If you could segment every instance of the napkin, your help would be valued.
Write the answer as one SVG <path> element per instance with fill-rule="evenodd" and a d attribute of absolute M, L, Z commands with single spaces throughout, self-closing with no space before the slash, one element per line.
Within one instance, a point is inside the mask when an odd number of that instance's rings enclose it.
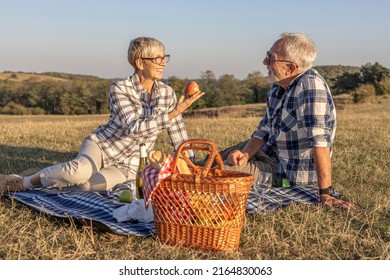
<path fill-rule="evenodd" d="M 154 221 L 153 209 L 151 203 L 147 209 L 145 205 L 144 199 L 137 199 L 139 200 L 134 200 L 130 203 L 120 207 L 113 210 L 113 217 L 119 222 L 124 222 L 128 221 L 144 223 L 149 223 Z"/>
<path fill-rule="evenodd" d="M 153 191 L 158 185 L 160 182 L 171 175 L 172 167 L 173 163 L 173 159 L 172 155 L 167 155 L 161 169 L 158 169 L 151 165 L 147 165 L 144 169 L 142 173 L 143 185 L 143 190 L 145 206 L 147 209 L 150 199 L 150 197 Z"/>

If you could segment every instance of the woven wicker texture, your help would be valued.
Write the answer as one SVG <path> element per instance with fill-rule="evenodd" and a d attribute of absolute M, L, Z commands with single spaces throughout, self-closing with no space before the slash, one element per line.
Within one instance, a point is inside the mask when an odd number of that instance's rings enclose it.
<path fill-rule="evenodd" d="M 192 174 L 179 174 L 176 167 L 171 175 L 160 183 L 151 195 L 156 228 L 156 236 L 163 242 L 170 245 L 180 245 L 199 249 L 215 251 L 224 251 L 237 250 L 239 246 L 240 236 L 245 214 L 245 208 L 249 192 L 254 179 L 250 174 L 233 171 L 223 170 L 224 166 L 215 144 L 211 141 L 203 139 L 190 139 L 180 145 L 174 158 L 173 164 L 175 168 L 179 157 L 183 158 L 189 166 Z M 186 155 L 187 150 L 205 151 L 210 154 L 204 167 L 194 165 Z M 218 168 L 210 168 L 215 160 Z"/>

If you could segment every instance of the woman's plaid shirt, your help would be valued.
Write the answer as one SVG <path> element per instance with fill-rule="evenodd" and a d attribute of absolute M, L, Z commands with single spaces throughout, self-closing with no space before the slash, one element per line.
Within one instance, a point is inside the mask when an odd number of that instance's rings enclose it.
<path fill-rule="evenodd" d="M 262 148 L 267 154 L 277 156 L 279 161 L 278 173 L 279 177 L 283 178 L 287 177 L 290 181 L 292 185 L 317 185 L 317 178 L 312 147 L 328 147 L 332 148 L 334 140 L 336 128 L 336 112 L 331 94 L 325 80 L 320 76 L 316 70 L 310 69 L 293 80 L 285 90 L 279 86 L 274 84 L 268 94 L 267 101 L 267 112 L 252 136 L 265 140 L 266 144 Z"/>
<path fill-rule="evenodd" d="M 148 151 L 153 149 L 157 136 L 166 128 L 171 141 L 171 143 L 176 151 L 181 142 L 188 139 L 186 128 L 181 115 L 169 121 L 168 117 L 168 113 L 176 107 L 177 101 L 176 95 L 172 88 L 159 81 L 155 82 L 149 102 L 148 94 L 140 83 L 137 73 L 133 75 L 124 80 L 113 83 L 110 89 L 110 116 L 107 124 L 101 125 L 92 132 L 87 138 L 95 142 L 101 147 L 103 154 L 103 162 L 104 166 L 109 166 L 113 165 L 131 172 L 135 175 L 139 162 L 139 144 L 144 143 Z"/>

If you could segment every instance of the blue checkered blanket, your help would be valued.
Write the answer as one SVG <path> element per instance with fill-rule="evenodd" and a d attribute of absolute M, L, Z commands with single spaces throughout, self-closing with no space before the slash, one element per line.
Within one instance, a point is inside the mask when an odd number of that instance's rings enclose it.
<path fill-rule="evenodd" d="M 155 228 L 154 223 L 142 223 L 118 222 L 113 216 L 113 211 L 118 208 L 123 206 L 123 203 L 118 202 L 119 193 L 124 189 L 130 189 L 129 185 L 121 184 L 109 192 L 85 192 L 73 190 L 65 191 L 60 191 L 56 189 L 37 189 L 9 194 L 16 200 L 38 211 L 61 218 L 71 218 L 86 222 L 92 221 L 96 226 L 120 235 L 149 236 L 155 234 Z M 267 185 L 257 186 L 251 188 L 246 207 L 246 212 L 250 213 L 269 212 L 294 203 L 301 204 L 315 204 L 319 202 L 319 198 L 316 189 L 304 187 L 276 188 Z"/>
<path fill-rule="evenodd" d="M 59 218 L 72 218 L 84 222 L 88 222 L 92 221 L 94 225 L 98 228 L 110 231 L 113 233 L 121 235 L 147 236 L 155 234 L 155 228 L 154 223 L 142 223 L 118 222 L 113 216 L 113 211 L 125 204 L 118 202 L 118 195 L 121 190 L 120 188 L 112 192 L 85 192 L 72 190 L 70 191 L 61 191 L 54 189 L 36 189 L 22 192 L 18 192 L 10 194 L 14 199 L 34 209 Z"/>
<path fill-rule="evenodd" d="M 272 187 L 268 184 L 259 184 L 252 187 L 248 197 L 248 200 L 246 206 L 246 212 L 254 214 L 260 212 L 270 212 L 280 208 L 288 206 L 292 204 L 315 204 L 319 203 L 319 198 L 318 189 L 314 187 L 306 186 L 282 187 Z"/>

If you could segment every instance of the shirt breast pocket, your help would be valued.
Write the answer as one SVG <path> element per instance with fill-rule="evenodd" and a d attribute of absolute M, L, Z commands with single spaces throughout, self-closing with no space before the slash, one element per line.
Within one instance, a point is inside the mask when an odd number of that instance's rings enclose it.
<path fill-rule="evenodd" d="M 283 109 L 281 117 L 280 130 L 286 133 L 292 131 L 297 131 L 298 129 L 298 122 L 297 117 L 296 110 L 287 109 Z"/>

